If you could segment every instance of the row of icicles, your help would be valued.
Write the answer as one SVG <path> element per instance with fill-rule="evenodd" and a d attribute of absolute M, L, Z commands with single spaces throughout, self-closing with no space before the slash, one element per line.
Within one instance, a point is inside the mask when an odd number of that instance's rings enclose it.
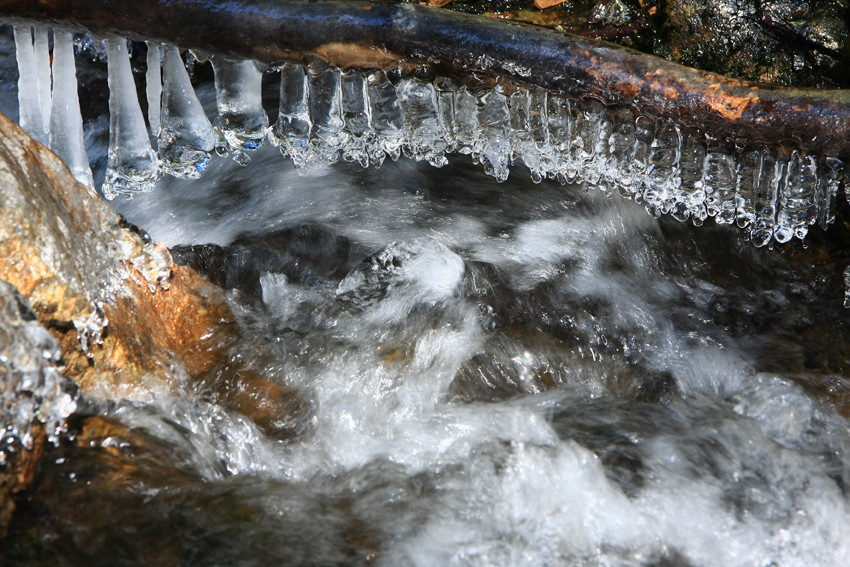
<path fill-rule="evenodd" d="M 547 178 L 567 183 L 585 183 L 641 201 L 653 215 L 667 214 L 701 225 L 708 216 L 723 224 L 735 223 L 747 232 L 756 246 L 805 237 L 812 223 L 825 227 L 834 220 L 835 199 L 842 179 L 843 164 L 836 158 L 757 148 L 740 148 L 641 113 L 629 106 L 607 107 L 594 99 L 570 100 L 559 93 L 513 85 L 472 88 L 444 78 L 428 81 L 378 70 L 339 69 L 316 59 L 307 64 L 285 63 L 280 66 L 279 118 L 271 127 L 262 103 L 263 68 L 255 61 L 210 57 L 214 72 L 218 115 L 211 125 L 195 93 L 179 50 L 175 46 L 147 43 L 146 90 L 148 117 L 146 124 L 137 95 L 125 38 L 104 39 L 108 68 L 110 131 L 107 170 L 101 193 L 107 198 L 152 190 L 162 173 L 186 179 L 200 176 L 214 151 L 246 164 L 250 153 L 268 140 L 300 168 L 323 166 L 342 160 L 377 166 L 402 154 L 441 167 L 449 153 L 468 154 L 499 182 L 507 179 L 512 163 L 523 161 L 535 183 Z M 52 91 L 48 27 L 17 25 L 14 29 L 19 69 L 20 122 L 23 128 L 58 154 L 82 183 L 94 184 L 85 151 L 77 88 L 72 33 L 56 28 L 53 32 Z"/>

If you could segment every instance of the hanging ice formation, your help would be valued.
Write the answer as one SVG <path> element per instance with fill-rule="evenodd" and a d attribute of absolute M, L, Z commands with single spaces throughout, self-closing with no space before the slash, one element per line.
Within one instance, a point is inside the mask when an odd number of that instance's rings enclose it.
<path fill-rule="evenodd" d="M 147 76 L 148 126 L 141 111 L 124 38 L 106 39 L 110 95 L 110 141 L 106 179 L 102 191 L 106 198 L 152 190 L 160 173 L 192 179 L 202 174 L 212 150 L 246 164 L 250 153 L 267 139 L 300 168 L 323 166 L 341 160 L 376 166 L 401 154 L 441 167 L 452 153 L 467 154 L 500 182 L 508 177 L 510 167 L 522 161 L 535 182 L 553 178 L 563 183 L 583 183 L 642 202 L 652 215 L 666 214 L 699 225 L 711 216 L 719 224 L 735 224 L 747 232 L 755 246 L 804 238 L 813 223 L 825 227 L 834 220 L 835 199 L 843 177 L 843 163 L 834 157 L 735 144 L 645 113 L 631 105 L 607 106 L 592 98 L 570 98 L 566 94 L 502 79 L 459 81 L 429 74 L 428 68 L 339 69 L 314 56 L 308 63 L 287 62 L 268 72 L 280 71 L 280 95 L 277 121 L 269 127 L 261 97 L 262 67 L 258 62 L 213 56 L 218 116 L 211 123 L 197 99 L 177 47 L 147 43 Z M 54 117 L 50 120 L 49 90 L 46 86 L 47 28 L 14 27 L 20 73 L 19 91 L 21 124 L 38 140 L 49 140 L 83 182 L 92 183 L 79 151 L 78 102 L 71 94 L 74 72 L 66 32 L 56 32 L 53 69 Z M 158 141 L 158 152 L 151 149 L 151 136 Z"/>

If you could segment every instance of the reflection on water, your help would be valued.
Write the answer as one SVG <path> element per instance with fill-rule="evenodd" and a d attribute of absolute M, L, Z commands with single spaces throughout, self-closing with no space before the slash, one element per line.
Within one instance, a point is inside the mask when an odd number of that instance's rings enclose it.
<path fill-rule="evenodd" d="M 164 181 L 156 192 L 116 205 L 129 219 L 175 249 L 175 256 L 229 289 L 244 332 L 232 357 L 303 395 L 302 411 L 276 433 L 216 404 L 216 394 L 193 387 L 94 406 L 107 421 L 80 420 L 77 443 L 53 450 L 3 547 L 11 564 L 206 565 L 334 564 L 433 565 L 846 565 L 850 559 L 850 511 L 846 494 L 850 472 L 847 414 L 847 354 L 840 274 L 842 227 L 808 246 L 758 251 L 733 230 L 691 227 L 649 217 L 639 205 L 583 188 L 510 180 L 502 186 L 460 162 L 439 170 L 402 160 L 372 171 L 344 165 L 302 176 L 284 167 L 273 149 L 260 151 L 246 169 L 218 159 L 201 182 Z"/>

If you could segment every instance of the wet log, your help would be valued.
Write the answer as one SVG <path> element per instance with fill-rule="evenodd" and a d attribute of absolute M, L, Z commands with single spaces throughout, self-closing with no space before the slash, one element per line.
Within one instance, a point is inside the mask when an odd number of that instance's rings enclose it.
<path fill-rule="evenodd" d="M 787 148 L 850 160 L 850 92 L 783 88 L 736 80 L 688 68 L 617 45 L 511 22 L 491 20 L 417 5 L 319 0 L 308 2 L 293 0 L 140 0 L 128 3 L 97 0 L 0 0 L 0 17 L 32 19 L 80 26 L 97 34 L 114 33 L 138 39 L 153 39 L 272 64 L 318 54 L 338 66 L 386 67 L 402 63 L 428 62 L 438 71 L 462 78 L 474 73 L 491 74 L 565 93 L 573 97 L 590 96 L 608 103 L 632 103 L 644 113 L 664 117 L 684 126 L 696 127 L 714 138 Z"/>

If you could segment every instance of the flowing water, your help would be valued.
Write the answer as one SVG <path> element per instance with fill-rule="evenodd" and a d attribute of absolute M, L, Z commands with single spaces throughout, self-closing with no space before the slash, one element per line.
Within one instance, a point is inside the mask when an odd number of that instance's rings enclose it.
<path fill-rule="evenodd" d="M 118 399 L 81 401 L 84 410 L 132 428 L 133 434 L 105 432 L 52 448 L 8 536 L 0 544 L 11 565 L 320 565 L 377 563 L 383 565 L 799 566 L 850 564 L 850 456 L 848 350 L 840 266 L 846 265 L 847 232 L 843 225 L 775 249 L 753 247 L 744 233 L 710 223 L 700 229 L 647 215 L 642 205 L 580 185 L 533 184 L 523 170 L 499 184 L 460 158 L 439 169 L 412 160 L 386 161 L 379 170 L 348 163 L 297 171 L 272 147 L 253 152 L 250 165 L 212 158 L 201 180 L 161 179 L 155 192 L 113 200 L 116 209 L 170 247 L 177 261 L 193 266 L 229 291 L 242 335 L 230 346 L 233 365 L 254 370 L 300 396 L 296 409 L 270 430 L 219 404 L 215 395 L 170 370 L 178 387 Z M 95 179 L 104 177 L 106 122 L 102 116 L 85 123 Z M 212 81 L 196 86 L 201 102 L 215 105 Z"/>

